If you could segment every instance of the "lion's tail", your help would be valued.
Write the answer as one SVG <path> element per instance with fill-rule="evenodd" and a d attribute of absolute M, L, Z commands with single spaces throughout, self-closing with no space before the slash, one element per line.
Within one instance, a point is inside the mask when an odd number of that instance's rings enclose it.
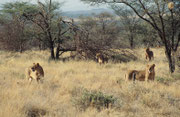
<path fill-rule="evenodd" d="M 136 79 L 136 73 L 134 71 L 132 75 L 133 81 L 137 80 Z"/>

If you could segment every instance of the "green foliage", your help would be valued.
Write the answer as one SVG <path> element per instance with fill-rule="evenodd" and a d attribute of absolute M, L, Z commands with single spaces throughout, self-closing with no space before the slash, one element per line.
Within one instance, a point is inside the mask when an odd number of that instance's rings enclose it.
<path fill-rule="evenodd" d="M 161 83 L 165 81 L 165 79 L 161 77 L 156 77 L 156 79 L 155 77 L 156 81 L 161 82 Z"/>
<path fill-rule="evenodd" d="M 109 60 L 115 63 L 123 62 L 127 62 L 137 60 L 137 58 L 136 53 L 135 53 L 132 51 L 125 50 L 123 51 L 118 51 L 120 52 L 113 51 L 112 53 L 112 50 L 109 54 L 107 51 L 107 53 L 109 56 Z"/>
<path fill-rule="evenodd" d="M 77 96 L 79 97 L 74 97 L 73 99 L 73 103 L 77 108 L 81 110 L 85 110 L 89 107 L 93 107 L 99 110 L 101 110 L 105 108 L 109 108 L 113 107 L 113 106 L 117 99 L 112 96 L 114 95 L 108 95 L 103 93 L 99 91 L 89 91 L 84 89 L 80 95 Z"/>
<path fill-rule="evenodd" d="M 155 78 L 157 82 L 167 85 L 169 85 L 171 83 L 176 81 L 178 79 L 174 78 L 167 78 L 157 77 Z"/>
<path fill-rule="evenodd" d="M 150 25 L 145 22 L 141 22 L 139 30 L 136 32 L 139 34 L 138 37 L 139 38 L 137 44 L 142 44 L 146 46 L 149 46 L 154 47 L 152 46 L 156 47 L 158 45 L 162 45 L 160 42 L 160 38 L 158 38 L 158 35 L 156 31 L 154 30 L 153 29 Z"/>
<path fill-rule="evenodd" d="M 11 17 L 16 16 L 14 15 L 18 16 L 16 15 L 21 16 L 22 16 L 23 13 L 34 13 L 38 11 L 37 5 L 31 4 L 27 2 L 8 2 L 10 3 L 3 4 L 1 12 L 10 16 Z"/>
<path fill-rule="evenodd" d="M 120 55 L 116 55 L 112 56 L 112 61 L 116 63 L 117 62 L 128 62 L 132 60 L 136 60 L 138 58 L 136 56 L 132 55 L 124 55 L 126 54 L 122 55 L 124 54 L 118 54 Z"/>
<path fill-rule="evenodd" d="M 25 20 L 23 16 L 23 13 L 33 13 L 38 12 L 38 10 L 37 5 L 31 4 L 27 2 L 21 2 L 15 1 L 17 2 L 8 2 L 2 5 L 2 9 L 0 11 L 0 23 L 2 24 L 6 24 L 15 19 L 16 18 L 23 20 Z"/>

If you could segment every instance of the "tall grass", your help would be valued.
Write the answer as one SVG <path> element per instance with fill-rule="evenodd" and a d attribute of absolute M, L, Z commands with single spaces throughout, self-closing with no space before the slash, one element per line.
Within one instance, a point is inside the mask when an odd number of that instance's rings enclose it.
<path fill-rule="evenodd" d="M 73 60 L 65 62 L 57 61 L 49 61 L 49 56 L 47 51 L 27 51 L 24 53 L 13 53 L 1 51 L 0 56 L 0 117 L 77 117 L 162 117 L 166 116 L 171 117 L 178 117 L 180 114 L 180 72 L 177 67 L 176 71 L 172 76 L 168 71 L 168 63 L 164 54 L 164 50 L 161 48 L 157 49 L 153 48 L 155 59 L 150 62 L 145 61 L 144 49 L 135 49 L 134 52 L 138 56 L 138 60 L 125 63 L 109 63 L 101 66 L 93 61 L 73 61 Z M 135 69 L 140 70 L 145 68 L 147 64 L 151 64 L 156 63 L 155 72 L 156 70 L 156 77 L 154 82 L 144 83 L 146 82 L 137 82 L 134 84 L 130 82 L 125 82 L 124 74 L 129 69 Z M 45 76 L 42 83 L 39 84 L 34 80 L 30 85 L 24 73 L 26 67 L 30 66 L 34 62 L 39 63 L 44 68 Z M 102 107 L 99 111 L 95 105 L 87 104 L 91 96 L 95 96 L 99 99 L 94 102 Z M 109 106 L 108 108 L 103 108 L 103 104 L 106 100 L 106 98 L 113 99 L 113 107 Z M 83 90 L 92 93 L 85 94 Z M 84 104 L 86 108 L 82 110 L 77 108 L 83 108 Z M 101 92 L 100 96 L 96 93 L 92 92 Z M 99 101 L 101 97 L 104 101 Z M 86 95 L 86 99 L 82 97 Z M 81 100 L 81 104 L 77 102 Z"/>

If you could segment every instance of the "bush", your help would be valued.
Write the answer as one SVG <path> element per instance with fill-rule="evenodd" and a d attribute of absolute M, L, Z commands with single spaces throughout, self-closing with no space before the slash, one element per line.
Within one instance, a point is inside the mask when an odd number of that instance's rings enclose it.
<path fill-rule="evenodd" d="M 155 78 L 157 82 L 158 80 L 158 82 L 166 85 L 170 85 L 168 84 L 171 83 L 175 81 L 175 79 L 169 78 L 155 77 L 157 78 Z"/>
<path fill-rule="evenodd" d="M 79 97 L 74 97 L 73 99 L 73 103 L 76 107 L 77 108 L 81 110 L 85 110 L 89 107 L 93 107 L 97 109 L 97 110 L 101 110 L 105 108 L 111 108 L 113 107 L 115 102 L 117 99 L 112 96 L 113 95 L 108 95 L 103 93 L 99 91 L 93 91 L 83 90 L 80 96 L 79 94 Z"/>

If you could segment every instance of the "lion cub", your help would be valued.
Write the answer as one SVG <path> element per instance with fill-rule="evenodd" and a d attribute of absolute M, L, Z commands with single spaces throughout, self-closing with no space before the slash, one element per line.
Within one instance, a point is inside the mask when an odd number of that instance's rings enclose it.
<path fill-rule="evenodd" d="M 147 61 L 147 58 L 150 62 L 153 57 L 154 60 L 154 55 L 152 50 L 151 52 L 149 48 L 148 47 L 145 51 L 145 56 Z"/>
<path fill-rule="evenodd" d="M 30 84 L 33 79 L 34 79 L 39 83 L 40 80 L 43 76 L 44 78 L 44 71 L 42 67 L 41 67 L 39 63 L 35 64 L 36 63 L 32 63 L 34 64 L 26 69 L 26 73 L 24 74 L 26 74 L 26 78 L 28 78 L 30 82 Z"/>
<path fill-rule="evenodd" d="M 129 70 L 125 76 L 126 80 L 131 80 L 136 81 L 134 80 L 144 81 L 153 80 L 154 82 L 155 75 L 155 71 L 154 67 L 155 69 L 155 64 L 151 64 L 153 65 L 147 65 L 145 70 L 137 71 L 139 70 Z"/>
<path fill-rule="evenodd" d="M 105 62 L 108 63 L 108 58 L 103 56 L 104 55 L 100 53 L 96 53 L 96 59 L 99 64 L 104 64 Z"/>

